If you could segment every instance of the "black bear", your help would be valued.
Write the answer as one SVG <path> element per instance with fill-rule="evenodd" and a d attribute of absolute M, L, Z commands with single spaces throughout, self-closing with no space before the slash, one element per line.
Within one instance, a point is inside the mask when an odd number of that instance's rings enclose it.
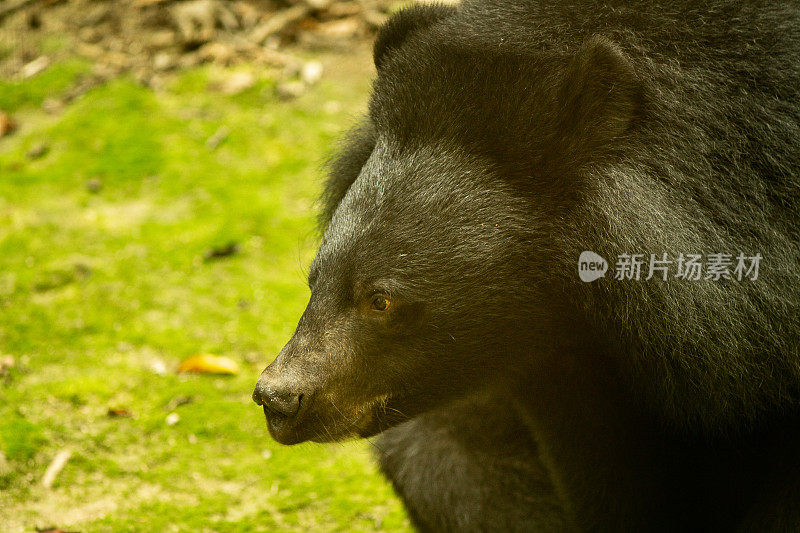
<path fill-rule="evenodd" d="M 368 113 L 333 162 L 323 201 L 323 240 L 309 271 L 310 300 L 290 341 L 259 379 L 253 399 L 264 408 L 271 436 L 284 444 L 382 434 L 377 443 L 380 465 L 404 501 L 417 528 L 432 531 L 800 531 L 800 5 L 797 1 L 675 0 L 475 0 L 455 6 L 419 5 L 400 11 L 381 29 L 373 50 L 377 73 Z"/>

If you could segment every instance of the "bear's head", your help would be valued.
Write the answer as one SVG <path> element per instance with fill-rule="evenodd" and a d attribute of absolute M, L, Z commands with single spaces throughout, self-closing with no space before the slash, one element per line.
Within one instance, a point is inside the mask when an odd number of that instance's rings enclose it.
<path fill-rule="evenodd" d="M 559 221 L 581 193 L 577 177 L 631 128 L 639 106 L 639 86 L 628 61 L 616 47 L 601 37 L 590 37 L 571 52 L 537 49 L 523 42 L 464 32 L 460 8 L 426 5 L 404 10 L 388 21 L 376 41 L 374 58 L 378 71 L 367 121 L 335 168 L 327 190 L 324 238 L 309 271 L 310 300 L 291 339 L 260 377 L 253 399 L 264 408 L 272 436 L 285 444 L 372 435 L 420 413 L 488 385 L 524 374 L 529 352 L 547 345 L 557 303 L 546 264 L 556 251 Z"/>

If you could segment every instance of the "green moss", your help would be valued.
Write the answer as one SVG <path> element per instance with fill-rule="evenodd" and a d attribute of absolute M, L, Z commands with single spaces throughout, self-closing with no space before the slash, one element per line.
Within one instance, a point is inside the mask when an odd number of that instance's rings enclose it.
<path fill-rule="evenodd" d="M 86 62 L 78 59 L 74 59 L 69 61 L 53 65 L 31 79 L 22 81 L 17 80 L 11 81 L 0 79 L 0 109 L 7 111 L 15 111 L 21 108 L 41 105 L 45 98 L 49 96 L 55 96 L 67 89 L 83 74 L 89 71 L 89 67 Z M 53 47 L 60 46 L 60 40 L 48 40 L 47 47 Z"/>
<path fill-rule="evenodd" d="M 17 413 L 9 413 L 0 420 L 0 448 L 9 460 L 23 462 L 33 458 L 36 453 L 45 442 L 43 434 L 40 428 Z"/>
<path fill-rule="evenodd" d="M 0 151 L 0 353 L 13 355 L 18 363 L 8 382 L 0 382 L 0 445 L 11 467 L 0 474 L 0 531 L 28 530 L 44 524 L 82 531 L 408 531 L 408 522 L 389 485 L 376 473 L 367 444 L 279 446 L 268 438 L 262 413 L 248 398 L 258 375 L 290 335 L 308 296 L 303 277 L 316 243 L 313 206 L 320 182 L 320 167 L 337 137 L 363 109 L 369 79 L 339 79 L 322 83 L 291 104 L 274 99 L 267 76 L 239 96 L 224 96 L 207 90 L 211 79 L 225 74 L 203 68 L 185 73 L 159 96 L 126 78 L 93 89 L 60 114 L 3 141 Z M 24 82 L 0 83 L 0 108 L 33 105 L 65 88 L 85 66 L 67 62 Z M 234 377 L 180 376 L 173 372 L 182 357 L 208 351 L 232 357 L 243 370 Z M 39 483 L 50 459 L 63 447 L 74 453 L 50 492 Z M 237 241 L 240 253 L 217 261 L 202 261 L 208 248 Z M 228 138 L 214 150 L 207 147 L 206 139 L 224 126 Z M 25 152 L 41 141 L 51 149 L 40 159 L 29 160 Z M 341 109 L 332 114 L 322 109 L 326 101 L 339 100 Z M 130 417 L 109 417 L 108 408 L 127 409 Z M 169 405 L 180 421 L 168 426 Z M 154 365 L 164 365 L 166 375 L 154 372 Z M 175 397 L 191 400 L 176 407 Z M 88 179 L 102 186 L 87 189 Z"/>

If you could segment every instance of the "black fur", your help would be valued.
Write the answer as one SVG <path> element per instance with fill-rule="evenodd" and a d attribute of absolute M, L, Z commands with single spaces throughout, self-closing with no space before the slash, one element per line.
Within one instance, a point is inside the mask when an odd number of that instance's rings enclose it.
<path fill-rule="evenodd" d="M 280 435 L 285 441 L 322 440 L 320 422 L 331 438 L 374 434 L 411 417 L 411 422 L 383 432 L 381 463 L 421 530 L 800 531 L 800 197 L 800 4 L 796 2 L 589 0 L 474 1 L 452 8 L 411 8 L 395 15 L 378 38 L 375 55 L 378 71 L 367 117 L 333 165 L 324 200 L 325 237 L 310 272 L 311 300 L 291 341 L 262 377 L 265 383 L 287 383 L 305 394 L 307 408 Z M 764 257 L 757 281 L 617 281 L 608 276 L 590 284 L 577 279 L 577 257 L 589 249 L 612 261 L 621 253 L 759 253 Z M 392 301 L 390 311 L 377 313 L 368 304 L 376 292 Z"/>
<path fill-rule="evenodd" d="M 394 16 L 384 24 L 374 44 L 373 51 L 373 57 L 376 68 L 380 69 L 383 64 L 384 57 L 393 50 L 401 46 L 408 36 L 415 32 L 423 30 L 434 23 L 451 15 L 455 12 L 454 7 L 437 4 L 424 4 L 403 12 L 402 16 Z"/>
<path fill-rule="evenodd" d="M 319 222 L 322 227 L 326 227 L 329 223 L 337 206 L 359 173 L 374 149 L 377 135 L 373 125 L 367 121 L 351 130 L 340 148 L 339 155 L 330 162 L 330 172 L 323 193 L 321 210 Z"/>
<path fill-rule="evenodd" d="M 387 433 L 379 442 L 381 469 L 394 484 L 399 493 L 410 495 L 406 499 L 407 509 L 416 527 L 422 531 L 438 532 L 445 531 L 564 531 L 568 527 L 561 504 L 554 492 L 546 470 L 539 460 L 536 444 L 503 395 L 493 392 L 425 413 Z"/>

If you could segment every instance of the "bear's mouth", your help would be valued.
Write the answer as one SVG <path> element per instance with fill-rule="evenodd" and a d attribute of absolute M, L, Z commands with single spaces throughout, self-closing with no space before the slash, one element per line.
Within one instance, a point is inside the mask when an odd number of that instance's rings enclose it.
<path fill-rule="evenodd" d="M 304 438 L 298 430 L 302 427 L 298 422 L 297 417 L 290 417 L 271 411 L 265 405 L 264 410 L 264 416 L 267 420 L 267 428 L 272 438 L 281 443 L 287 445 L 298 444 L 305 441 L 309 438 Z"/>
<path fill-rule="evenodd" d="M 310 404 L 308 397 L 300 394 L 298 411 L 295 415 L 289 416 L 273 410 L 269 409 L 267 405 L 262 406 L 270 435 L 278 442 L 282 444 L 289 445 L 297 444 L 310 439 L 303 435 L 303 426 L 302 421 Z"/>

